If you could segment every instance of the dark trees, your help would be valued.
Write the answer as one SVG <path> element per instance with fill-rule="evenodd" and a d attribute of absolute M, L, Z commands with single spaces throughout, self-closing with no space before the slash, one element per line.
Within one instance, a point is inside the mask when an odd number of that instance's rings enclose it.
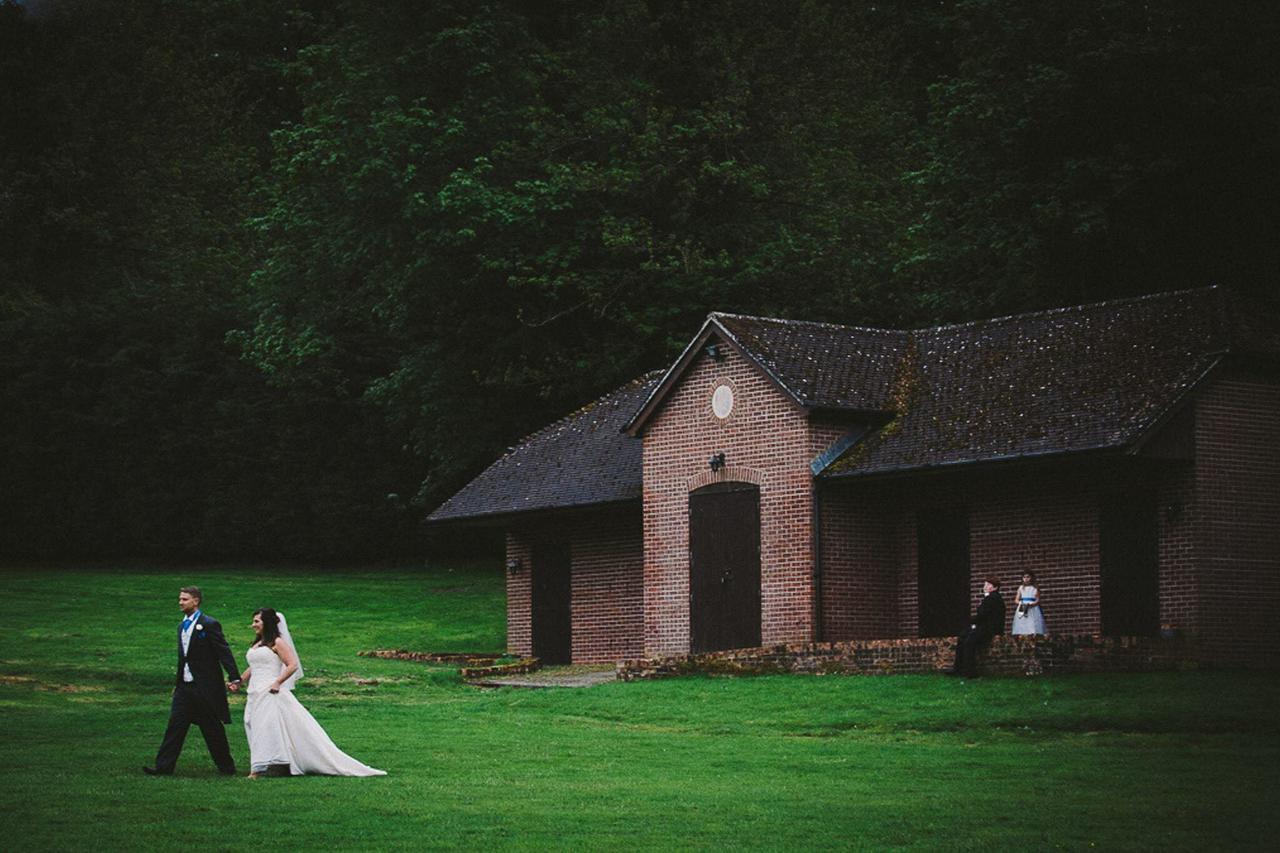
<path fill-rule="evenodd" d="M 1182 0 L 1135 4 L 1112 0 L 1072 3 L 963 0 L 935 19 L 936 32 L 952 49 L 929 90 L 927 119 L 917 132 L 922 158 L 909 177 L 923 211 L 909 233 L 899 275 L 941 315 L 957 319 L 1217 283 L 1263 295 L 1280 269 L 1280 245 L 1273 238 L 1280 221 L 1280 71 L 1274 47 L 1280 37 L 1280 11 L 1272 4 L 1209 5 Z"/>
<path fill-rule="evenodd" d="M 242 42 L 234 65 L 227 65 L 226 30 L 237 3 L 84 2 L 54 4 L 35 21 L 13 5 L 0 6 L 0 189 L 0 471 L 0 553 L 28 557 L 178 554 L 201 555 L 348 553 L 390 541 L 403 547 L 401 514 L 389 510 L 386 496 L 399 476 L 381 421 L 340 402 L 332 390 L 274 390 L 225 338 L 249 320 L 242 298 L 256 256 L 242 222 L 249 217 L 259 165 L 257 137 L 278 119 L 246 85 L 270 76 L 275 56 L 248 55 Z M 240 29 L 262 25 L 261 6 L 254 16 L 240 15 Z"/>
<path fill-rule="evenodd" d="M 265 259 L 251 281 L 260 318 L 245 347 L 271 374 L 336 385 L 381 405 L 427 467 L 419 504 L 433 506 L 483 459 L 566 409 L 671 358 L 708 310 L 883 318 L 893 314 L 886 249 L 900 215 L 908 122 L 888 83 L 888 57 L 865 13 L 812 1 L 785 10 L 772 3 L 662 4 L 618 0 L 585 11 L 567 6 L 390 3 L 354 10 L 330 40 L 302 51 L 287 72 L 304 100 L 301 118 L 277 130 L 265 212 L 256 222 Z"/>
<path fill-rule="evenodd" d="M 1190 0 L 1015 3 L 1010 0 L 859 4 L 822 0 L 607 0 L 597 3 L 304 0 L 66 0 L 40 5 L 41 16 L 0 1 L 0 452 L 0 549 L 30 555 L 155 553 L 373 556 L 416 549 L 420 516 L 520 436 L 647 369 L 667 364 L 712 309 L 871 325 L 926 324 L 1214 282 L 1262 293 L 1279 271 L 1280 112 L 1274 51 L 1280 15 L 1261 3 L 1210 9 Z"/>

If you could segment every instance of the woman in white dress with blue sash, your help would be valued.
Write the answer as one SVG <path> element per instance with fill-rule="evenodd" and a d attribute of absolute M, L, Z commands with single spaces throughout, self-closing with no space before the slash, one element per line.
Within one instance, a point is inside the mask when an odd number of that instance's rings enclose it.
<path fill-rule="evenodd" d="M 249 666 L 241 676 L 242 683 L 247 684 L 244 723 L 250 750 L 251 778 L 267 775 L 301 775 L 308 774 L 354 776 L 386 775 L 384 771 L 367 766 L 339 750 L 319 724 L 293 694 L 293 686 L 303 672 L 283 616 L 270 607 L 255 611 L 252 626 L 258 638 L 246 654 Z"/>
<path fill-rule="evenodd" d="M 1022 577 L 1022 583 L 1018 588 L 1016 594 L 1016 604 L 1011 633 L 1015 635 L 1046 635 L 1045 622 L 1040 604 L 1040 596 L 1034 573 L 1026 570 Z"/>

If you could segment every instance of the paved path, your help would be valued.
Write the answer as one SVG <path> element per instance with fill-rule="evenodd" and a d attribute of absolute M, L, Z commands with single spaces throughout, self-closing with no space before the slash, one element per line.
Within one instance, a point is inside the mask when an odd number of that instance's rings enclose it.
<path fill-rule="evenodd" d="M 583 665 L 545 667 L 532 673 L 484 678 L 470 683 L 483 687 L 565 688 L 578 688 L 616 681 L 616 672 L 613 664 Z"/>

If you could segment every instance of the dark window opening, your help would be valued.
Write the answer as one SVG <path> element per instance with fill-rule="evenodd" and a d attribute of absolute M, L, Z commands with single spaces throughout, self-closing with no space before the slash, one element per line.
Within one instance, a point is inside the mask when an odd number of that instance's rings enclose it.
<path fill-rule="evenodd" d="M 919 636 L 926 637 L 956 635 L 967 626 L 970 613 L 970 534 L 967 510 L 953 508 L 921 510 L 917 516 Z"/>
<path fill-rule="evenodd" d="M 1158 530 L 1157 508 L 1154 495 L 1148 491 L 1125 491 L 1105 496 L 1100 505 L 1099 539 L 1101 586 L 1101 629 L 1105 636 L 1153 636 L 1159 632 Z"/>
<path fill-rule="evenodd" d="M 571 564 L 569 544 L 547 544 L 533 547 L 531 556 L 532 610 L 532 636 L 533 654 L 546 664 L 567 664 L 571 662 L 572 640 L 571 611 Z"/>

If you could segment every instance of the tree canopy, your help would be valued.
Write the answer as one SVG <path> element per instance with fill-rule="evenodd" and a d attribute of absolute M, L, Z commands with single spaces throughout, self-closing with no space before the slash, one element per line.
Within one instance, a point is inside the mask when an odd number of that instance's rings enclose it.
<path fill-rule="evenodd" d="M 1280 132 L 1275 51 L 1280 11 L 1262 3 L 1211 9 L 1192 1 L 849 3 L 836 0 L 605 0 L 601 2 L 270 0 L 54 0 L 36 5 L 3 0 L 0 4 L 0 433 L 6 488 L 0 501 L 0 549 L 25 556 L 152 554 L 375 557 L 416 551 L 424 514 L 522 435 L 646 370 L 666 365 L 712 309 L 898 328 L 1217 282 L 1265 297 L 1280 268 Z"/>

